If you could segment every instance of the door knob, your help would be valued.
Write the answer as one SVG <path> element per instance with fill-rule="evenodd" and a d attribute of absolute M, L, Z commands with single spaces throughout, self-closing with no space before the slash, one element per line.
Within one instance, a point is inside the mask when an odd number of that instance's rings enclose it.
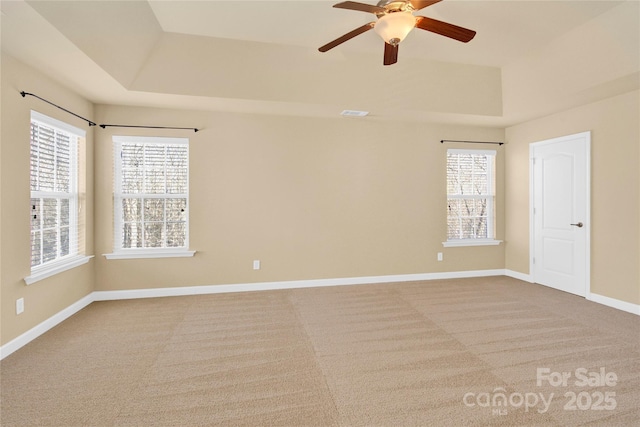
<path fill-rule="evenodd" d="M 584 224 L 581 222 L 579 222 L 575 224 L 569 224 L 572 226 L 577 226 L 578 228 L 582 228 Z"/>

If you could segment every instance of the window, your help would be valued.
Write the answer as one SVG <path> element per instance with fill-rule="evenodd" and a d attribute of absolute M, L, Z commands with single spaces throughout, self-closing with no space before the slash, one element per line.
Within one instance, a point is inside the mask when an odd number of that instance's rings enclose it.
<path fill-rule="evenodd" d="M 31 275 L 24 280 L 29 284 L 88 261 L 88 257 L 81 256 L 80 232 L 78 212 L 79 208 L 78 183 L 78 154 L 79 140 L 85 137 L 85 131 L 32 110 L 30 128 L 30 217 Z"/>
<path fill-rule="evenodd" d="M 110 259 L 119 258 L 193 256 L 194 252 L 188 250 L 188 235 L 189 151 L 188 138 L 134 137 L 114 136 L 115 157 L 115 193 L 114 197 L 115 219 L 114 253 L 106 256 Z"/>
<path fill-rule="evenodd" d="M 484 245 L 489 244 L 498 244 L 499 241 L 494 240 L 495 234 L 494 230 L 495 220 L 494 212 L 495 196 L 494 178 L 495 174 L 495 158 L 496 152 L 492 150 L 471 150 L 449 149 L 447 153 L 447 218 L 448 232 L 446 246 Z"/>

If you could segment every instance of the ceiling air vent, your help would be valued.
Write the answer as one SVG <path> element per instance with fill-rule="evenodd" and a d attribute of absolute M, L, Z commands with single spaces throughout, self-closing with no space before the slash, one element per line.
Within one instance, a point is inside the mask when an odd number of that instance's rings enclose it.
<path fill-rule="evenodd" d="M 362 117 L 366 116 L 370 113 L 366 111 L 350 110 L 344 110 L 340 113 L 342 116 L 349 117 Z"/>

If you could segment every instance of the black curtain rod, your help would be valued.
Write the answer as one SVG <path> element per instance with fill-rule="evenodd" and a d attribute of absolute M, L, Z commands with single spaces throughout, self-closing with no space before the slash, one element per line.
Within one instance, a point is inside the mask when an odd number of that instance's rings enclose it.
<path fill-rule="evenodd" d="M 38 96 L 34 94 L 23 91 L 19 92 L 23 98 L 27 95 L 32 96 L 51 105 L 72 115 L 85 121 L 89 124 L 90 128 L 92 126 L 96 126 L 96 123 L 79 115 L 68 110 L 56 104 Z"/>
<path fill-rule="evenodd" d="M 154 126 L 148 126 L 128 125 L 106 124 L 100 124 L 99 126 L 104 129 L 107 127 L 112 127 L 131 128 L 135 128 L 158 129 L 164 129 L 187 130 L 193 130 L 194 132 L 198 132 L 199 130 L 198 128 L 184 127 L 176 127 Z"/>
<path fill-rule="evenodd" d="M 197 133 L 200 130 L 196 128 L 180 127 L 147 126 L 121 125 L 101 124 L 99 126 L 104 129 L 107 127 L 117 127 L 136 128 L 159 129 L 167 129 L 188 130 L 192 130 Z M 38 96 L 32 93 L 21 91 L 20 93 L 23 98 L 27 96 L 27 95 L 32 96 L 51 105 L 68 113 L 87 122 L 91 126 L 96 126 L 96 123 L 79 115 L 68 110 L 56 104 Z"/>
<path fill-rule="evenodd" d="M 442 140 L 440 141 L 441 143 L 448 142 L 469 143 L 484 144 L 494 144 L 503 145 L 504 143 L 505 142 L 485 141 L 477 141 L 459 140 Z"/>

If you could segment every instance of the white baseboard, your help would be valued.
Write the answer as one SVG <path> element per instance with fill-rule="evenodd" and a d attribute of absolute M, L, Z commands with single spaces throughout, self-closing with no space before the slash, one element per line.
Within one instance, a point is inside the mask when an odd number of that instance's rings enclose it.
<path fill-rule="evenodd" d="M 587 293 L 586 299 L 591 301 L 623 311 L 638 315 L 640 315 L 640 305 L 623 301 L 593 293 Z M 504 275 L 531 283 L 534 283 L 532 276 L 529 274 L 522 273 L 507 269 L 504 270 Z"/>
<path fill-rule="evenodd" d="M 210 294 L 236 292 L 241 292 L 286 289 L 351 285 L 385 283 L 429 280 L 458 278 L 481 277 L 499 275 L 504 275 L 504 269 L 482 270 L 451 272 L 395 275 L 324 279 L 270 282 L 264 282 L 241 284 L 208 285 L 200 286 L 144 289 L 109 291 L 97 291 L 93 292 L 95 301 L 119 300 L 128 299 Z"/>
<path fill-rule="evenodd" d="M 215 285 L 111 291 L 95 291 L 79 300 L 6 344 L 0 347 L 0 360 L 6 357 L 95 301 L 100 301 L 192 295 L 286 289 L 318 287 L 418 281 L 495 276 L 507 276 L 532 283 L 530 275 L 503 269 L 492 270 L 481 270 L 450 272 L 358 277 L 346 278 L 322 279 L 289 281 Z M 640 305 L 630 303 L 592 293 L 586 298 L 592 301 L 635 314 L 640 315 Z"/>
<path fill-rule="evenodd" d="M 89 305 L 94 301 L 92 293 L 77 301 L 31 329 L 0 347 L 0 361 L 54 327 Z"/>
<path fill-rule="evenodd" d="M 594 302 L 614 308 L 637 315 L 640 315 L 640 305 L 627 302 L 608 297 L 593 293 L 588 293 L 586 299 Z"/>
<path fill-rule="evenodd" d="M 533 279 L 531 275 L 507 269 L 504 270 L 504 275 L 520 280 L 525 281 L 530 283 L 534 283 Z"/>

